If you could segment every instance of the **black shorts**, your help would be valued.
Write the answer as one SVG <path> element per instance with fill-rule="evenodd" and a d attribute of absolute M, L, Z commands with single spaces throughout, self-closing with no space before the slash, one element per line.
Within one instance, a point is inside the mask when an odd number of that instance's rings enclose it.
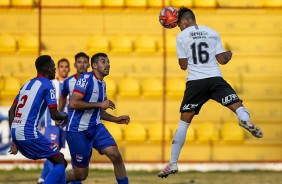
<path fill-rule="evenodd" d="M 210 99 L 212 99 L 220 103 L 224 106 L 228 106 L 239 101 L 241 101 L 234 90 L 233 89 L 222 77 L 213 77 L 211 78 L 201 79 L 197 80 L 187 81 L 184 95 L 182 103 L 180 108 L 180 112 L 186 112 L 195 111 L 197 115 L 198 114 L 203 104 L 209 100 Z"/>

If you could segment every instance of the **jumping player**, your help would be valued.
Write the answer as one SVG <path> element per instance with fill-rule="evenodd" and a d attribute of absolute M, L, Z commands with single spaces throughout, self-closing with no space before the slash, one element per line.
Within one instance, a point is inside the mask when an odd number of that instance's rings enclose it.
<path fill-rule="evenodd" d="M 181 7 L 179 10 L 178 22 L 177 23 L 181 31 L 176 38 L 176 44 L 177 52 L 180 68 L 185 71 L 188 67 L 189 72 L 187 78 L 186 89 L 180 109 L 181 114 L 179 124 L 174 136 L 172 144 L 171 159 L 169 164 L 162 171 L 158 173 L 158 177 L 166 177 L 170 174 L 178 172 L 178 168 L 177 163 L 179 155 L 185 141 L 187 130 L 194 116 L 198 114 L 203 104 L 212 99 L 232 110 L 238 117 L 239 121 L 239 125 L 248 130 L 254 136 L 258 138 L 264 137 L 262 131 L 254 124 L 250 122 L 250 115 L 233 89 L 223 78 L 218 63 L 223 65 L 228 63 L 232 57 L 232 51 L 224 51 L 219 34 L 214 30 L 208 27 L 197 25 L 194 13 L 189 9 L 185 7 Z"/>

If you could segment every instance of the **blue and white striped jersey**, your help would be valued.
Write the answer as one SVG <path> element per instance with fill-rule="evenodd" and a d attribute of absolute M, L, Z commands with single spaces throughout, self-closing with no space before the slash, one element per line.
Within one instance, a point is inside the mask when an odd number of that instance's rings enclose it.
<path fill-rule="evenodd" d="M 46 110 L 47 105 L 49 109 L 53 108 L 57 108 L 56 96 L 56 92 L 53 83 L 48 79 L 43 77 L 42 75 L 38 75 L 37 77 L 32 79 L 26 83 L 24 85 L 21 89 L 19 93 L 14 101 L 17 105 L 14 119 L 12 123 L 12 138 L 15 140 L 25 140 L 37 138 L 40 133 L 38 128 L 39 124 L 39 120 L 40 118 Z"/>
<path fill-rule="evenodd" d="M 73 75 L 65 79 L 63 83 L 63 89 L 62 87 L 61 95 L 67 97 L 67 95 L 69 99 L 70 99 L 73 92 L 74 87 L 77 80 L 78 78 L 76 73 L 75 75 Z M 68 105 L 67 104 L 68 112 L 68 117 L 71 117 L 73 110 L 72 111 L 69 107 L 69 103 L 67 103 Z"/>
<path fill-rule="evenodd" d="M 83 101 L 88 102 L 102 102 L 106 97 L 106 89 L 105 82 L 103 81 L 98 80 L 93 72 L 88 72 L 83 74 L 82 74 L 77 81 L 74 88 L 73 92 L 76 92 L 81 94 L 84 96 Z M 100 108 L 94 108 L 96 109 L 82 110 L 74 110 L 72 115 L 68 126 L 67 131 L 74 132 L 78 132 L 87 130 L 91 132 L 92 132 L 94 126 L 100 123 L 101 123 L 100 112 Z"/>

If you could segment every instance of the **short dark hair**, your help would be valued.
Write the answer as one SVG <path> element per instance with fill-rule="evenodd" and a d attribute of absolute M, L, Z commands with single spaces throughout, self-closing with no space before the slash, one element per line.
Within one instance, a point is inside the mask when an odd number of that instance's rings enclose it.
<path fill-rule="evenodd" d="M 57 64 L 57 67 L 59 67 L 60 63 L 63 62 L 67 62 L 68 64 L 69 65 L 70 65 L 69 60 L 65 58 L 63 58 L 59 60 Z"/>
<path fill-rule="evenodd" d="M 80 52 L 76 54 L 75 57 L 75 61 L 80 57 L 86 57 L 89 61 L 89 57 L 86 53 L 82 52 Z"/>
<path fill-rule="evenodd" d="M 189 9 L 185 7 L 180 7 L 178 11 L 178 21 L 179 21 L 184 18 L 186 19 L 190 19 L 195 20 L 195 16 L 192 10 Z"/>
<path fill-rule="evenodd" d="M 104 53 L 98 53 L 94 54 L 91 58 L 91 67 L 93 63 L 97 63 L 99 57 L 109 57 Z"/>
<path fill-rule="evenodd" d="M 35 65 L 38 73 L 41 73 L 45 71 L 43 70 L 47 70 L 50 65 L 50 64 L 52 60 L 51 56 L 47 55 L 43 55 L 39 56 L 36 60 Z"/>

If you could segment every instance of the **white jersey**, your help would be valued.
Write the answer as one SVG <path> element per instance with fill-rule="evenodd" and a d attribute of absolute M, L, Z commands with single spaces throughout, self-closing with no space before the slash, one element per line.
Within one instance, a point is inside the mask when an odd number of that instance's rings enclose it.
<path fill-rule="evenodd" d="M 177 55 L 178 59 L 184 58 L 188 58 L 188 71 L 187 80 L 194 80 L 207 78 L 219 76 L 222 77 L 222 74 L 218 65 L 215 55 L 216 55 L 225 51 L 222 45 L 220 37 L 218 33 L 214 30 L 208 27 L 204 26 L 192 26 L 187 28 L 177 35 L 176 41 Z"/>

